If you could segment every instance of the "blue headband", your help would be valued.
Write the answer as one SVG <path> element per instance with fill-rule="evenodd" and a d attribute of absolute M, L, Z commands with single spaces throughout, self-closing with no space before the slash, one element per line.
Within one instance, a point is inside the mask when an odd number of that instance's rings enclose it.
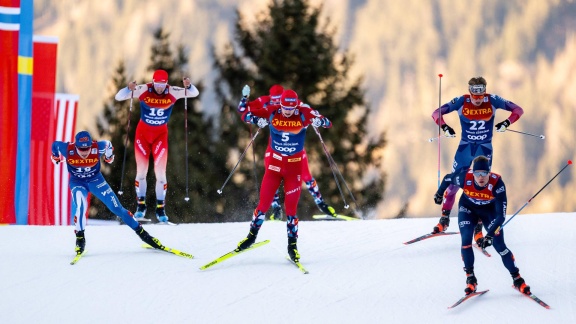
<path fill-rule="evenodd" d="M 489 162 L 488 160 L 480 159 L 476 161 L 475 160 L 473 167 L 473 171 L 482 170 L 486 171 L 490 171 L 490 167 Z"/>

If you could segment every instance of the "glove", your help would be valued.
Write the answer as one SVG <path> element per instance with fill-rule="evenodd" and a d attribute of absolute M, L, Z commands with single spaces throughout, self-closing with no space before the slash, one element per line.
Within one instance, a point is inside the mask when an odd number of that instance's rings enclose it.
<path fill-rule="evenodd" d="M 443 130 L 446 137 L 456 137 L 455 131 L 451 127 L 446 124 L 445 124 L 441 126 L 442 131 Z"/>
<path fill-rule="evenodd" d="M 323 120 L 321 118 L 315 117 L 310 120 L 312 126 L 317 127 L 315 128 L 322 126 L 323 124 Z"/>
<path fill-rule="evenodd" d="M 237 110 L 239 113 L 243 113 L 246 110 L 247 106 L 247 98 L 245 97 L 243 97 L 238 105 Z"/>
<path fill-rule="evenodd" d="M 245 98 L 249 97 L 250 93 L 250 87 L 247 85 L 245 85 L 242 90 L 242 94 L 244 98 Z"/>
<path fill-rule="evenodd" d="M 130 82 L 129 82 L 127 87 L 130 91 L 134 91 L 136 87 L 137 83 L 136 85 L 136 81 L 132 81 Z"/>
<path fill-rule="evenodd" d="M 443 196 L 440 193 L 436 192 L 433 199 L 434 199 L 435 204 L 440 205 L 441 205 L 443 200 Z"/>
<path fill-rule="evenodd" d="M 114 161 L 115 155 L 113 154 L 109 157 L 105 156 L 104 159 L 106 163 L 110 164 Z"/>
<path fill-rule="evenodd" d="M 506 120 L 505 120 L 501 122 L 496 124 L 495 127 L 497 132 L 505 132 L 507 128 L 508 127 L 509 127 L 511 123 L 510 122 L 507 118 Z"/>
<path fill-rule="evenodd" d="M 266 118 L 262 118 L 254 116 L 253 122 L 260 128 L 264 128 L 265 127 L 268 125 L 268 120 Z"/>
<path fill-rule="evenodd" d="M 57 165 L 61 162 L 62 162 L 61 156 L 60 155 L 56 156 L 58 155 L 51 155 L 51 159 L 53 164 Z"/>
<path fill-rule="evenodd" d="M 481 241 L 479 245 L 482 249 L 486 249 L 487 247 L 492 246 L 493 242 L 493 239 L 491 235 L 486 235 Z"/>
<path fill-rule="evenodd" d="M 189 89 L 191 88 L 191 82 L 189 77 L 185 77 L 184 76 L 183 81 L 184 88 Z"/>

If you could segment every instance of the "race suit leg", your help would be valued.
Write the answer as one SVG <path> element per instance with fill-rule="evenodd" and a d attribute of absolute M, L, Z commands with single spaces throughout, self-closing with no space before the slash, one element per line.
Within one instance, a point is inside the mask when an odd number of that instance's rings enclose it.
<path fill-rule="evenodd" d="M 163 127 L 162 126 L 163 130 L 158 130 L 157 136 L 154 140 L 152 144 L 152 152 L 154 163 L 154 169 L 156 180 L 155 191 L 157 200 L 165 201 L 167 186 L 167 180 L 166 171 L 168 156 L 168 132 L 167 127 Z"/>
<path fill-rule="evenodd" d="M 301 152 L 301 153 L 289 156 L 285 158 L 283 175 L 285 191 L 285 204 L 287 219 L 287 234 L 289 238 L 298 238 L 298 222 L 297 209 L 302 187 L 302 179 L 301 175 L 303 166 L 302 167 L 303 160 L 302 155 L 305 153 Z"/>
<path fill-rule="evenodd" d="M 139 224 L 130 212 L 122 206 L 118 198 L 107 182 L 101 174 L 93 180 L 89 182 L 89 188 L 91 193 L 105 204 L 110 211 L 121 218 L 123 222 L 131 228 L 135 230 Z"/>
<path fill-rule="evenodd" d="M 69 187 L 71 191 L 72 201 L 72 210 L 74 214 L 74 223 L 76 231 L 82 231 L 85 229 L 86 217 L 88 210 L 88 203 L 87 199 L 89 188 L 86 182 L 77 180 L 72 178 L 70 180 Z"/>
<path fill-rule="evenodd" d="M 137 197 L 146 197 L 147 185 L 147 175 L 151 150 L 151 141 L 148 140 L 148 131 L 150 127 L 143 122 L 139 122 L 136 129 L 135 134 L 134 146 L 135 146 L 136 175 L 135 182 L 136 193 Z"/>
<path fill-rule="evenodd" d="M 459 203 L 458 221 L 461 238 L 461 255 L 464 263 L 464 267 L 471 270 L 474 266 L 475 257 L 474 259 L 474 253 L 472 249 L 473 231 L 479 217 L 475 208 Z"/>

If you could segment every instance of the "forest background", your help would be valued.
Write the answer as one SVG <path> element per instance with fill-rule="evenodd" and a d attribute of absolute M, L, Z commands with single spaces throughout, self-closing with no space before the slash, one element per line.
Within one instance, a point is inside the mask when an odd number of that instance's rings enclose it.
<path fill-rule="evenodd" d="M 352 114 L 366 110 L 365 132 L 367 141 L 385 138 L 381 159 L 372 164 L 377 170 L 366 169 L 354 179 L 347 162 L 336 159 L 356 195 L 362 196 L 375 178 L 382 189 L 380 203 L 364 208 L 365 216 L 374 218 L 438 216 L 438 211 L 431 198 L 437 186 L 438 145 L 427 141 L 439 131 L 429 115 L 440 104 L 465 93 L 469 77 L 481 75 L 488 80 L 488 92 L 497 94 L 524 107 L 525 114 L 510 129 L 545 135 L 546 140 L 508 132 L 495 134 L 493 171 L 502 174 L 508 188 L 509 211 L 518 209 L 570 159 L 575 158 L 576 87 L 576 2 L 571 0 L 496 1 L 490 0 L 472 2 L 452 0 L 421 1 L 341 0 L 311 1 L 310 7 L 319 9 L 319 29 L 329 31 L 338 50 L 336 57 L 348 56 L 354 60 L 347 74 L 348 90 L 359 81 L 366 102 L 350 108 Z M 175 54 L 179 43 L 187 57 L 184 63 L 195 84 L 201 84 L 201 97 L 194 101 L 189 112 L 201 115 L 205 121 L 212 120 L 214 129 L 202 128 L 207 133 L 219 134 L 223 126 L 223 107 L 239 100 L 242 90 L 217 86 L 220 77 L 214 55 L 222 55 L 234 40 L 239 11 L 246 29 L 256 26 L 272 2 L 268 0 L 170 1 L 143 3 L 139 1 L 48 1 L 36 0 L 34 28 L 37 35 L 55 36 L 59 37 L 57 91 L 81 95 L 77 128 L 98 132 L 98 124 L 121 79 L 114 79 L 124 62 L 124 74 L 141 82 L 151 81 L 150 62 L 156 33 L 160 27 L 168 34 Z M 576 172 L 570 167 L 530 205 L 530 213 L 575 211 Z M 320 188 L 333 193 L 335 189 L 326 158 L 319 154 L 310 161 L 314 173 L 327 170 L 328 177 L 322 172 Z M 458 140 L 441 140 L 441 174 L 449 172 Z M 225 161 L 214 162 L 228 167 L 222 174 L 205 174 L 222 184 L 239 155 L 230 154 Z M 251 187 L 248 164 L 243 178 L 233 179 L 234 188 Z M 218 215 L 240 213 L 245 221 L 252 214 L 239 207 L 233 210 L 215 209 Z M 309 131 L 307 148 L 322 152 L 315 134 Z M 190 176 L 191 195 L 198 187 L 214 193 L 218 188 L 207 188 Z M 444 118 L 459 132 L 458 117 L 453 113 Z M 341 212 L 343 204 L 337 195 L 329 195 L 331 203 Z M 236 151 L 242 152 L 250 137 L 234 142 Z M 168 172 L 183 172 L 184 165 L 171 162 Z M 262 135 L 255 154 L 262 157 L 265 141 Z M 131 191 L 133 178 L 128 172 L 123 185 Z M 266 88 L 253 88 L 254 96 L 266 94 Z M 495 117 L 497 122 L 509 116 L 500 110 Z M 117 152 L 116 167 L 121 164 L 121 151 L 116 143 Z M 254 190 L 243 189 L 237 195 L 254 195 Z M 302 200 L 312 205 L 309 195 L 303 191 Z M 118 186 L 119 179 L 109 179 L 112 186 Z M 440 93 L 438 73 L 443 73 Z M 337 145 L 331 140 L 329 145 L 333 150 Z M 123 114 L 129 109 L 124 103 Z M 235 121 L 237 127 L 247 127 Z"/>

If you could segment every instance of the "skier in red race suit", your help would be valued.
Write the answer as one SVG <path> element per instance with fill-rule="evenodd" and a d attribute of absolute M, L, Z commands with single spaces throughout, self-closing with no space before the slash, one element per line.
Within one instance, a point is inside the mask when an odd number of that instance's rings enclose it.
<path fill-rule="evenodd" d="M 184 88 L 168 85 L 168 72 L 161 70 L 156 70 L 153 75 L 153 81 L 147 84 L 137 85 L 135 81 L 130 82 L 127 87 L 119 90 L 114 99 L 120 101 L 127 100 L 133 97 L 140 99 L 140 107 L 141 117 L 136 129 L 134 142 L 135 146 L 135 156 L 137 168 L 135 183 L 137 198 L 137 209 L 134 215 L 139 221 L 145 221 L 146 207 L 145 201 L 147 186 L 146 178 L 148 170 L 150 153 L 153 157 L 156 182 L 155 190 L 157 202 L 156 215 L 160 223 L 168 223 L 168 217 L 165 211 L 165 199 L 167 187 L 166 169 L 168 154 L 168 131 L 167 124 L 175 103 L 179 99 L 199 96 L 199 92 L 186 76 L 183 80 Z"/>
<path fill-rule="evenodd" d="M 299 261 L 300 257 L 297 249 L 298 225 L 297 206 L 301 191 L 304 149 L 304 144 L 307 126 L 330 128 L 332 125 L 330 121 L 311 108 L 300 106 L 297 93 L 292 90 L 286 90 L 281 94 L 280 105 L 271 105 L 266 109 L 257 109 L 243 112 L 242 120 L 257 125 L 261 128 L 269 125 L 270 133 L 268 148 L 265 155 L 265 172 L 261 186 L 259 203 L 254 211 L 249 233 L 246 238 L 240 241 L 236 250 L 241 251 L 251 246 L 255 241 L 259 230 L 265 219 L 265 214 L 269 208 L 274 198 L 274 194 L 282 181 L 284 181 L 285 203 L 287 218 L 288 254 L 293 261 Z"/>
<path fill-rule="evenodd" d="M 269 95 L 259 97 L 253 101 L 247 102 L 247 100 L 250 94 L 250 87 L 246 84 L 242 90 L 243 97 L 238 106 L 237 110 L 241 115 L 247 111 L 262 109 L 266 109 L 271 106 L 276 106 L 280 104 L 280 99 L 284 89 L 281 85 L 275 84 L 269 90 Z M 302 164 L 303 168 L 302 173 L 302 179 L 320 211 L 330 216 L 336 216 L 335 209 L 327 204 L 323 198 L 316 181 L 312 176 L 310 171 L 306 152 L 304 151 L 302 157 Z M 273 211 L 269 218 L 272 220 L 282 220 L 282 208 L 280 202 L 279 190 L 277 191 L 271 206 Z M 299 101 L 298 106 L 303 107 L 308 107 L 310 106 Z M 268 150 L 266 154 L 271 154 Z"/>

